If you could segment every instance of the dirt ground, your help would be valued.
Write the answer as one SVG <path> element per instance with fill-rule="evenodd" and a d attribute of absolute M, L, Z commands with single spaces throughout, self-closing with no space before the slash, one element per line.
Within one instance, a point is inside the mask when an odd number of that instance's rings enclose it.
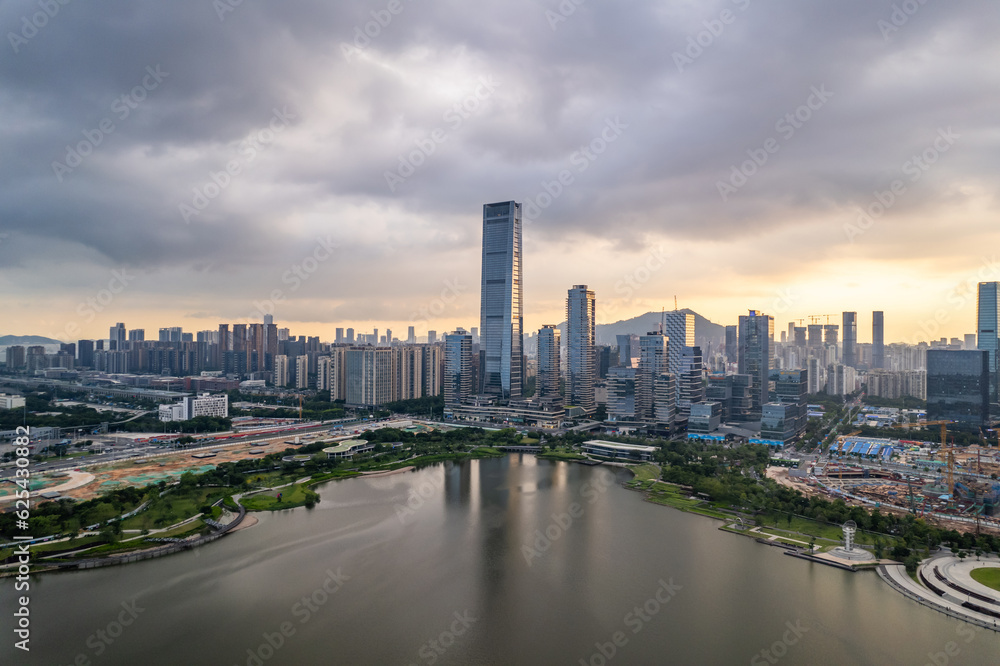
<path fill-rule="evenodd" d="M 249 445 L 245 443 L 196 451 L 179 452 L 150 458 L 136 462 L 131 461 L 85 467 L 85 471 L 93 475 L 94 479 L 85 485 L 62 493 L 66 497 L 82 500 L 91 499 L 110 490 L 123 486 L 143 486 L 163 480 L 175 480 L 186 471 L 199 472 L 207 471 L 221 463 L 254 458 L 261 458 L 265 455 L 296 447 L 284 443 L 290 437 L 284 436 L 265 442 L 255 442 Z M 220 451 L 216 456 L 207 458 L 194 458 L 194 454 L 216 451 Z M 250 449 L 264 451 L 258 454 L 249 454 Z"/>

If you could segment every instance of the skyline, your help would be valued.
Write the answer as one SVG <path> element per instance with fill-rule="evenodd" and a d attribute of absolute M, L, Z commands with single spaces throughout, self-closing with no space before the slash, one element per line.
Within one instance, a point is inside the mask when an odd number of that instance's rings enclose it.
<path fill-rule="evenodd" d="M 911 15 L 861 1 L 814 7 L 788 2 L 765 5 L 742 0 L 700 6 L 635 3 L 628 12 L 584 3 L 569 13 L 534 1 L 487 5 L 474 15 L 446 6 L 403 5 L 387 24 L 364 33 L 378 8 L 300 3 L 292 10 L 244 5 L 219 13 L 210 5 L 192 2 L 188 12 L 140 4 L 125 18 L 68 5 L 29 37 L 7 38 L 13 53 L 1 65 L 5 196 L 0 197 L 0 282 L 10 334 L 35 334 L 68 340 L 96 336 L 113 320 L 205 330 L 268 312 L 302 334 L 328 337 L 333 327 L 453 330 L 476 322 L 481 202 L 512 200 L 523 202 L 525 331 L 560 322 L 566 288 L 586 283 L 597 295 L 600 324 L 679 304 L 724 325 L 753 308 L 782 320 L 857 310 L 860 342 L 871 338 L 865 312 L 886 311 L 886 341 L 959 337 L 975 328 L 975 283 L 999 279 L 996 183 L 997 23 L 971 6 L 920 5 Z M 17 1 L 0 12 L 15 27 L 38 7 Z M 109 286 L 120 291 L 98 314 L 88 303 Z M 777 58 L 782 62 L 780 79 L 760 76 Z M 940 311 L 946 320 L 932 333 L 921 330 Z M 296 49 L 283 48 L 282 34 L 295 35 Z"/>

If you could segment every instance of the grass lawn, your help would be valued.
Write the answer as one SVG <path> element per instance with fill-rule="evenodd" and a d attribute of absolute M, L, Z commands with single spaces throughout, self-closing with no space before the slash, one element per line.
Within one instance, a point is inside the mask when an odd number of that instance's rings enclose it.
<path fill-rule="evenodd" d="M 310 501 L 318 501 L 318 494 L 300 484 L 279 489 L 267 491 L 248 497 L 242 498 L 241 503 L 250 511 L 279 510 L 303 506 Z M 280 503 L 277 498 L 278 493 L 283 494 Z"/>
<path fill-rule="evenodd" d="M 542 459 L 570 461 L 581 460 L 586 460 L 588 457 L 572 451 L 564 447 L 558 447 L 554 450 L 549 450 L 547 449 L 540 453 L 536 454 L 536 457 Z"/>
<path fill-rule="evenodd" d="M 645 464 L 643 465 L 637 465 L 630 468 L 635 475 L 634 481 L 645 481 L 656 480 L 660 478 L 660 469 L 658 466 L 651 464 Z"/>
<path fill-rule="evenodd" d="M 522 437 L 519 444 L 523 446 L 531 446 L 536 445 L 540 442 L 538 439 L 529 437 Z"/>
<path fill-rule="evenodd" d="M 223 488 L 194 488 L 183 493 L 176 490 L 157 499 L 144 511 L 124 521 L 123 529 L 154 529 L 168 526 L 199 513 L 201 507 L 229 494 L 230 490 Z"/>
<path fill-rule="evenodd" d="M 977 568 L 970 572 L 971 577 L 976 581 L 992 589 L 1000 591 L 1000 568 Z"/>

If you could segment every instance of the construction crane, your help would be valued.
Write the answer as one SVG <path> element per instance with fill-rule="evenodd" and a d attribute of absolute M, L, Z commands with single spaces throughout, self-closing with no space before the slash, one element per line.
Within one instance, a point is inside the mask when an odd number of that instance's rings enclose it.
<path fill-rule="evenodd" d="M 892 425 L 893 428 L 900 428 L 909 429 L 915 425 L 917 427 L 923 427 L 937 425 L 941 425 L 941 452 L 947 467 L 947 482 L 950 494 L 953 500 L 955 490 L 954 477 L 955 459 L 954 455 L 955 447 L 949 447 L 947 441 L 947 425 L 953 421 L 943 420 L 937 420 L 935 421 L 926 421 L 922 423 L 913 424 L 909 423 Z"/>

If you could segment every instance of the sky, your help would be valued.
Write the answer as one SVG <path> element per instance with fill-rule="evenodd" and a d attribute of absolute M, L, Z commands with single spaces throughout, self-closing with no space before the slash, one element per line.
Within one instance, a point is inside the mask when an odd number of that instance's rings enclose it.
<path fill-rule="evenodd" d="M 413 0 L 354 2 L 224 0 L 112 3 L 9 0 L 0 5 L 0 121 L 0 334 L 38 334 L 64 340 L 105 337 L 118 320 L 154 339 L 160 326 L 195 331 L 273 316 L 279 326 L 332 341 L 335 327 L 426 331 L 478 326 L 482 205 L 511 199 L 522 202 L 525 331 L 563 321 L 567 288 L 582 283 L 595 290 L 599 324 L 679 304 L 724 325 L 753 308 L 774 316 L 780 331 L 792 320 L 858 310 L 859 341 L 870 341 L 871 310 L 884 310 L 886 341 L 912 341 L 975 332 L 976 283 L 1000 279 L 997 170 L 1000 159 L 1000 13 L 991 2 L 776 1 L 509 0 L 471 3 Z"/>

